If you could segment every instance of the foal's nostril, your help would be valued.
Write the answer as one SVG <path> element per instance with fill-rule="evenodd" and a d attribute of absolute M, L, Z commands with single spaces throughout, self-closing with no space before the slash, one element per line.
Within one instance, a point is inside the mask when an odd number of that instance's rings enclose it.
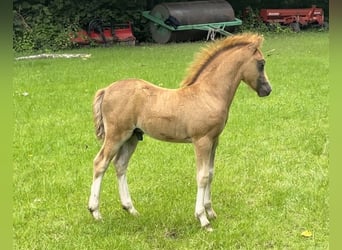
<path fill-rule="evenodd" d="M 263 85 L 259 88 L 257 92 L 259 97 L 263 97 L 267 96 L 271 93 L 272 89 L 270 85 L 266 84 L 268 85 Z"/>
<path fill-rule="evenodd" d="M 266 93 L 266 95 L 265 96 L 271 95 L 270 94 L 272 90 L 270 88 Z"/>

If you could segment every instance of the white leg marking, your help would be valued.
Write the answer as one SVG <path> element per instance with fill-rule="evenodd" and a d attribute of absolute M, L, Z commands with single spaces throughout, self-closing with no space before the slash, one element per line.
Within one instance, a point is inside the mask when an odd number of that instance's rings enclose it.
<path fill-rule="evenodd" d="M 132 200 L 130 194 L 128 186 L 126 172 L 127 174 L 127 169 L 130 158 L 132 155 L 136 147 L 138 142 L 137 138 L 133 135 L 128 141 L 123 144 L 115 158 L 114 161 L 118 182 L 119 193 L 121 202 L 123 208 L 129 212 L 131 214 L 135 216 L 139 214 L 137 210 L 134 208 Z"/>
<path fill-rule="evenodd" d="M 134 208 L 131 197 L 129 191 L 127 180 L 127 178 L 125 174 L 118 176 L 118 181 L 119 193 L 121 201 L 123 208 L 127 210 L 129 213 L 135 216 L 139 214 L 137 210 Z"/>
<path fill-rule="evenodd" d="M 216 146 L 217 146 L 217 139 L 212 140 L 212 138 L 207 137 L 203 137 L 194 142 L 196 155 L 197 173 L 197 193 L 195 211 L 195 215 L 199 220 L 202 227 L 208 231 L 212 231 L 212 229 L 206 213 L 208 213 L 209 218 L 216 216 L 211 207 L 211 200 L 210 193 L 211 189 L 210 186 L 213 174 L 214 159 Z"/>
<path fill-rule="evenodd" d="M 195 215 L 199 220 L 202 227 L 205 227 L 209 225 L 210 223 L 206 216 L 205 212 L 204 203 L 203 205 L 204 197 L 205 187 L 199 187 L 197 191 L 196 204 L 195 211 Z"/>
<path fill-rule="evenodd" d="M 205 207 L 204 205 L 205 191 L 208 181 L 208 175 L 206 172 L 206 167 L 201 167 L 197 174 L 197 193 L 195 211 L 195 215 L 199 220 L 202 228 L 208 228 L 210 227 L 210 223 L 206 215 Z"/>
<path fill-rule="evenodd" d="M 216 139 L 213 144 L 210 156 L 209 171 L 209 177 L 207 185 L 205 190 L 204 201 L 204 205 L 209 219 L 213 219 L 217 217 L 216 213 L 215 212 L 212 207 L 211 194 L 211 184 L 213 179 L 214 173 L 214 164 L 215 154 L 218 143 L 218 139 Z"/>
<path fill-rule="evenodd" d="M 100 213 L 99 210 L 99 200 L 101 185 L 103 175 L 99 175 L 93 182 L 91 188 L 91 194 L 90 194 L 88 207 L 94 218 L 94 219 L 99 220 L 102 218 Z"/>
<path fill-rule="evenodd" d="M 217 216 L 215 212 L 212 207 L 212 204 L 210 196 L 210 185 L 209 183 L 205 190 L 204 206 L 206 211 L 208 215 L 208 218 L 211 219 L 215 219 Z"/>
<path fill-rule="evenodd" d="M 207 213 L 209 219 L 213 219 L 217 217 L 217 216 L 215 212 L 212 207 L 211 194 L 211 186 L 213 175 L 213 167 L 211 167 L 209 171 L 209 178 L 207 186 L 205 187 L 204 200 L 204 206 Z"/>

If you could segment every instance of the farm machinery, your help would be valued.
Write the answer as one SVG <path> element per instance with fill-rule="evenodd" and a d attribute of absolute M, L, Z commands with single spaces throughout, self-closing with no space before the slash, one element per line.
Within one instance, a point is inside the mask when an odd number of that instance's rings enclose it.
<path fill-rule="evenodd" d="M 263 22 L 270 24 L 278 23 L 282 25 L 288 25 L 295 31 L 299 31 L 300 27 L 304 27 L 310 25 L 318 25 L 323 27 L 324 23 L 324 12 L 322 8 L 317 8 L 314 4 L 311 8 L 295 9 L 260 9 L 260 16 Z"/>
<path fill-rule="evenodd" d="M 144 17 L 150 21 L 149 26 L 152 37 L 155 42 L 161 43 L 198 40 L 205 38 L 214 40 L 216 34 L 218 33 L 224 36 L 230 35 L 229 28 L 233 26 L 237 26 L 242 24 L 241 20 L 235 17 L 234 11 L 231 5 L 226 0 L 212 0 L 208 1 L 175 2 L 167 2 L 158 4 L 150 11 L 145 11 L 142 13 Z"/>
<path fill-rule="evenodd" d="M 199 0 L 201 1 L 179 2 L 163 2 L 156 5 L 149 11 L 142 11 L 142 16 L 147 19 L 150 32 L 153 40 L 158 43 L 162 43 L 201 40 L 201 39 L 214 40 L 217 34 L 224 36 L 229 36 L 236 26 L 242 25 L 242 21 L 235 17 L 234 8 L 225 0 Z M 92 43 L 102 44 L 123 43 L 134 45 L 136 40 L 133 34 L 131 23 L 111 25 L 104 25 L 100 19 L 95 19 L 90 22 L 88 27 L 80 30 L 71 36 L 70 40 L 74 43 L 80 45 L 84 45 Z M 298 31 L 303 27 L 311 25 L 325 26 L 323 9 L 312 5 L 312 8 L 284 9 L 272 9 L 264 8 L 260 10 L 259 14 L 260 20 L 267 24 L 277 24 L 290 26 L 294 31 Z M 245 15 L 250 14 L 247 7 Z"/>
<path fill-rule="evenodd" d="M 108 45 L 106 44 L 120 43 L 124 43 L 130 45 L 135 45 L 136 38 L 133 34 L 132 27 L 131 23 L 129 22 L 121 24 L 105 24 L 102 20 L 98 19 L 93 19 L 95 20 L 90 21 L 87 29 L 82 29 L 75 33 L 76 34 L 71 34 L 70 40 L 75 44 L 82 45 L 88 45 L 93 42 L 94 43 Z"/>

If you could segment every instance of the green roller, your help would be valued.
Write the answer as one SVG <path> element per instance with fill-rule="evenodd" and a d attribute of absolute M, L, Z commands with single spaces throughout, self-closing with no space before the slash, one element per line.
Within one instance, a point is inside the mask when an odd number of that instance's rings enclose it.
<path fill-rule="evenodd" d="M 186 41 L 190 41 L 203 39 L 206 35 L 208 39 L 208 32 L 218 32 L 224 35 L 230 34 L 224 29 L 230 26 L 241 25 L 242 21 L 236 18 L 232 7 L 226 0 L 212 0 L 210 1 L 175 2 L 169 3 L 162 3 L 154 6 L 152 10 L 143 12 L 144 17 L 150 20 L 150 30 L 153 40 L 159 43 Z"/>

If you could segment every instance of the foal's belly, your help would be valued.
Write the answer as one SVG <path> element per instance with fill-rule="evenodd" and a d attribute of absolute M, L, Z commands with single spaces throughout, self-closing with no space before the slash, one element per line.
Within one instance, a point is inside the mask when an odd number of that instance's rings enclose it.
<path fill-rule="evenodd" d="M 185 126 L 175 118 L 169 116 L 165 117 L 159 116 L 152 119 L 146 122 L 144 122 L 137 126 L 146 134 L 153 138 L 158 140 L 171 142 L 188 143 L 192 141 L 190 136 Z"/>
<path fill-rule="evenodd" d="M 191 143 L 192 141 L 190 137 L 185 137 L 187 136 L 182 137 L 178 137 L 172 134 L 162 133 L 154 133 L 152 134 L 147 134 L 151 137 L 158 140 L 170 142 L 181 143 Z"/>

